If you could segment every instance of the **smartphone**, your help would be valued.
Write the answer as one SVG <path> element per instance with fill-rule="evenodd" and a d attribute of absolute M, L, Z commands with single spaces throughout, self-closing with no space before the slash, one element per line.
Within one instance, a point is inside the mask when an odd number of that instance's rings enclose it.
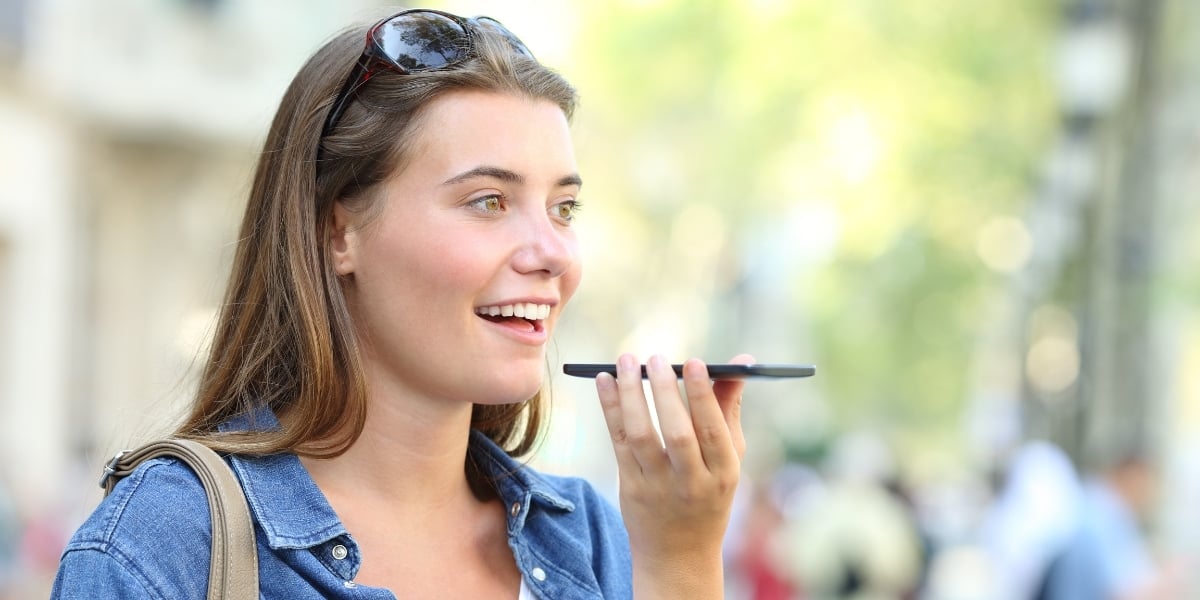
<path fill-rule="evenodd" d="M 711 379 L 776 378 L 786 378 L 809 377 L 815 375 L 816 369 L 814 365 L 784 364 L 710 364 L 706 366 Z M 616 377 L 616 368 L 615 364 L 569 363 L 563 365 L 563 372 L 568 375 L 578 377 L 593 378 L 604 371 Z M 673 364 L 672 368 L 678 377 L 683 377 L 683 364 Z M 646 366 L 642 365 L 641 369 L 642 377 L 647 378 Z"/>

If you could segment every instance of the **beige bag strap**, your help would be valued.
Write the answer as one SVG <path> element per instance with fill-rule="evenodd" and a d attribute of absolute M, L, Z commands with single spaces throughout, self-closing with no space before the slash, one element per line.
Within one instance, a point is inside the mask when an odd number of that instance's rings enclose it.
<path fill-rule="evenodd" d="M 190 467 L 200 479 L 207 494 L 212 524 L 212 545 L 207 600 L 255 600 L 259 598 L 257 550 L 253 526 L 244 493 L 233 471 L 217 453 L 199 442 L 179 439 L 168 439 L 150 443 L 134 450 L 119 452 L 106 466 L 100 484 L 108 496 L 118 480 L 128 475 L 143 461 L 162 456 L 177 458 Z"/>

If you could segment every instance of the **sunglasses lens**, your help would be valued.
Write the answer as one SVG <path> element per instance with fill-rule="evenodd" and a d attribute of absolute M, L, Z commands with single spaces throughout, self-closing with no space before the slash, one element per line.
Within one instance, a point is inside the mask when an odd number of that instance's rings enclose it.
<path fill-rule="evenodd" d="M 437 13 L 420 11 L 402 14 L 380 25 L 372 33 L 376 51 L 382 53 L 383 57 L 407 72 L 436 69 L 461 60 L 469 50 L 468 37 L 461 25 L 449 17 Z"/>
<path fill-rule="evenodd" d="M 471 19 L 472 24 L 480 30 L 499 35 L 508 41 L 515 52 L 528 58 L 532 59 L 534 58 L 530 50 L 525 46 L 523 42 L 496 20 L 490 17 L 482 16 Z"/>
<path fill-rule="evenodd" d="M 322 137 L 328 134 L 340 118 L 356 89 L 370 78 L 382 62 L 405 74 L 438 69 L 459 63 L 468 57 L 472 49 L 471 35 L 484 31 L 505 38 L 516 53 L 533 59 L 533 55 L 521 41 L 497 21 L 488 17 L 479 17 L 467 20 L 434 10 L 416 9 L 400 13 L 378 24 L 370 30 L 367 46 L 362 57 L 334 102 L 323 129 Z"/>

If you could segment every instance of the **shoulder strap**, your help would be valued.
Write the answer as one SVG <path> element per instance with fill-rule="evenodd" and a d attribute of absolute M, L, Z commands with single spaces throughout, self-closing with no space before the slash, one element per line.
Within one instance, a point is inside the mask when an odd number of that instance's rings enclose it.
<path fill-rule="evenodd" d="M 119 452 L 106 466 L 100 483 L 108 496 L 118 480 L 128 475 L 143 461 L 162 456 L 177 458 L 190 467 L 200 479 L 206 492 L 212 523 L 212 539 L 211 558 L 207 600 L 230 600 L 255 599 L 259 598 L 257 550 L 253 526 L 245 497 L 239 482 L 231 469 L 217 453 L 199 442 L 179 439 L 168 439 L 150 443 L 134 450 Z"/>

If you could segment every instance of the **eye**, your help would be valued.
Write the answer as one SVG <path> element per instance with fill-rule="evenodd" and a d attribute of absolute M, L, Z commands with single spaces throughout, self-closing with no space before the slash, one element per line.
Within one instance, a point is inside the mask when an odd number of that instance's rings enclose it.
<path fill-rule="evenodd" d="M 568 200 L 554 205 L 549 209 L 553 217 L 565 222 L 570 222 L 574 220 L 581 209 L 583 204 L 576 200 Z"/>
<path fill-rule="evenodd" d="M 472 200 L 468 205 L 478 210 L 487 213 L 495 213 L 502 212 L 505 208 L 505 202 L 503 196 L 496 194 L 485 196 Z"/>

